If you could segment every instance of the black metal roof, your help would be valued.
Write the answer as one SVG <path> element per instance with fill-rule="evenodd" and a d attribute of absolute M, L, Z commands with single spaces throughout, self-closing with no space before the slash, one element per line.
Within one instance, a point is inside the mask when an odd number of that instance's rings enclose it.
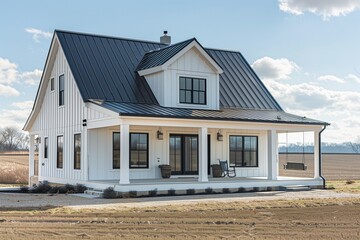
<path fill-rule="evenodd" d="M 163 65 L 165 63 L 179 52 L 189 44 L 197 39 L 193 38 L 188 40 L 171 45 L 145 53 L 136 70 L 139 71 L 141 70 L 150 68 Z"/>
<path fill-rule="evenodd" d="M 193 40 L 193 39 L 169 46 L 164 44 L 153 42 L 112 37 L 56 30 L 55 31 L 68 62 L 84 102 L 90 99 L 97 99 L 107 101 L 113 101 L 129 103 L 142 103 L 159 105 L 144 77 L 139 76 L 136 69 L 146 63 L 146 66 L 156 65 L 170 58 Z M 226 108 L 259 109 L 268 109 L 281 110 L 280 106 L 269 92 L 244 58 L 239 52 L 204 48 L 207 52 L 215 61 L 222 68 L 223 72 L 220 76 L 220 108 Z M 156 62 L 156 58 L 152 57 L 150 62 L 146 62 L 147 56 L 159 55 L 159 62 Z"/>
<path fill-rule="evenodd" d="M 256 122 L 262 122 L 296 124 L 321 125 L 328 125 L 328 123 L 316 120 L 287 113 L 281 110 L 265 110 L 243 109 L 236 109 L 208 110 L 189 109 L 181 108 L 164 107 L 157 105 L 127 103 L 111 102 L 91 101 L 94 103 L 105 108 L 118 113 L 123 116 L 159 117 L 164 118 L 200 119 L 213 120 L 239 121 Z"/>

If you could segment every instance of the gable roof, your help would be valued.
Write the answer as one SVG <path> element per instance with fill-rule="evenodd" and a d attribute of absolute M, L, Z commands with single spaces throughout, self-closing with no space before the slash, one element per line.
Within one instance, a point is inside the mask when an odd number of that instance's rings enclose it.
<path fill-rule="evenodd" d="M 55 31 L 63 50 L 82 97 L 85 102 L 91 99 L 98 99 L 106 101 L 112 101 L 130 103 L 142 103 L 159 105 L 145 78 L 137 73 L 138 69 L 159 64 L 169 59 L 195 39 L 192 39 L 176 44 L 170 46 L 161 43 L 105 36 L 65 31 L 59 30 Z M 220 84 L 220 108 L 226 108 L 259 109 L 269 109 L 282 110 L 280 106 L 273 97 L 240 53 L 231 51 L 203 48 L 209 55 L 219 66 L 223 71 L 219 78 Z M 153 56 L 164 56 L 158 60 Z"/>

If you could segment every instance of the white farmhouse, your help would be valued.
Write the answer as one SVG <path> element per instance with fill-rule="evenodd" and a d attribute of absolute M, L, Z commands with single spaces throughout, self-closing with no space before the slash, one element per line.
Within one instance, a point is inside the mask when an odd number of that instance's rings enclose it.
<path fill-rule="evenodd" d="M 275 187 L 300 184 L 315 187 L 322 186 L 320 140 L 321 133 L 328 123 L 286 113 L 263 84 L 240 52 L 205 48 L 194 38 L 175 44 L 170 44 L 170 37 L 165 34 L 159 42 L 153 42 L 56 30 L 53 37 L 33 109 L 24 128 L 30 135 L 30 182 L 44 181 L 63 184 L 81 183 L 93 188 L 102 189 L 112 186 L 121 191 L 170 190 L 221 188 Z M 278 176 L 278 133 L 303 132 L 314 132 L 314 178 L 287 178 Z M 211 165 L 219 163 L 219 159 L 225 160 L 236 169 L 236 177 L 213 178 Z M 171 179 L 162 179 L 159 165 L 171 165 Z"/>

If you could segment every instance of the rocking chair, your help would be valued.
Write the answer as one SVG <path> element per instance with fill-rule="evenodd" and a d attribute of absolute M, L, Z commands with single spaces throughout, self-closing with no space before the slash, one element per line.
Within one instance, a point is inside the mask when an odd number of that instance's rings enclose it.
<path fill-rule="evenodd" d="M 223 177 L 227 176 L 231 178 L 236 177 L 236 172 L 235 167 L 229 167 L 227 160 L 219 160 L 220 165 L 222 172 L 222 177 Z M 229 169 L 230 168 L 232 169 Z"/>

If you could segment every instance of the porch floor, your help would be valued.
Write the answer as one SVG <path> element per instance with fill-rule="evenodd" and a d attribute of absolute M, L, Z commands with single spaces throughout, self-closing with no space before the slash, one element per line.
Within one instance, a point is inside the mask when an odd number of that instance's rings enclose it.
<path fill-rule="evenodd" d="M 237 188 L 242 187 L 246 188 L 257 187 L 275 187 L 295 185 L 318 186 L 322 186 L 322 179 L 290 177 L 279 176 L 277 180 L 269 180 L 265 177 L 239 177 L 231 178 L 227 177 L 223 178 L 217 178 L 209 177 L 209 182 L 199 182 L 197 176 L 192 177 L 180 177 L 165 179 L 161 178 L 151 179 L 131 179 L 130 184 L 120 185 L 118 180 L 90 180 L 87 185 L 91 187 L 102 189 L 109 187 L 114 187 L 118 191 L 147 191 L 155 189 L 162 190 L 167 190 L 171 189 L 180 190 L 185 190 L 190 188 L 197 189 L 205 189 L 209 187 L 214 189 L 219 188 Z"/>

